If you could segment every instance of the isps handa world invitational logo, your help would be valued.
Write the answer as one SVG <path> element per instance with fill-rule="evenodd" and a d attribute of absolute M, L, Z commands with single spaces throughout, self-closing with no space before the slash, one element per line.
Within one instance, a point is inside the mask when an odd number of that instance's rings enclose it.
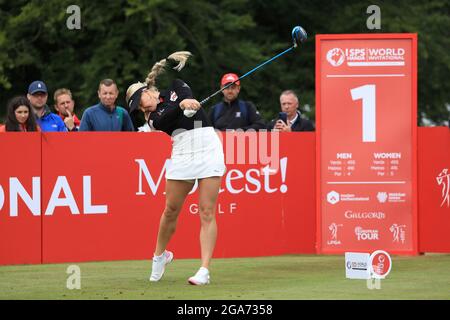
<path fill-rule="evenodd" d="M 385 66 L 405 66 L 406 48 L 398 47 L 360 47 L 341 48 L 333 48 L 327 51 L 326 58 L 329 64 L 334 67 L 338 67 L 346 63 L 346 66 L 350 67 Z"/>
<path fill-rule="evenodd" d="M 326 57 L 327 61 L 333 66 L 336 67 L 342 65 L 342 64 L 345 60 L 345 54 L 343 50 L 339 48 L 333 48 L 328 51 Z"/>

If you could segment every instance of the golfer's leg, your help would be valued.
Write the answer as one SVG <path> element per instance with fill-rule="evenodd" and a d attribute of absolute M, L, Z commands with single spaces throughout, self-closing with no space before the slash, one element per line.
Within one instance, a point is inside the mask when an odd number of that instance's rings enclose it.
<path fill-rule="evenodd" d="M 155 253 L 158 256 L 162 254 L 176 229 L 177 220 L 187 194 L 191 191 L 193 184 L 191 183 L 179 180 L 166 180 L 166 205 L 163 213 L 161 217 L 160 222 Z"/>
<path fill-rule="evenodd" d="M 199 207 L 201 223 L 200 237 L 201 253 L 202 267 L 209 268 L 209 264 L 213 254 L 217 236 L 217 227 L 215 215 L 216 213 L 216 204 L 221 182 L 221 177 L 209 177 L 211 178 L 206 178 L 199 181 Z"/>

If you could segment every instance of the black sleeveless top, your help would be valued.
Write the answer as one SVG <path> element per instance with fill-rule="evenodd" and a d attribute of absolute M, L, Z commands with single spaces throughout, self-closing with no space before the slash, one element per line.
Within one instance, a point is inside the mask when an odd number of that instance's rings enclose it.
<path fill-rule="evenodd" d="M 193 99 L 192 89 L 183 81 L 179 79 L 174 80 L 169 88 L 160 92 L 160 102 L 157 106 L 156 111 L 151 113 L 150 118 L 153 122 L 153 126 L 155 129 L 163 131 L 169 135 L 171 135 L 175 130 L 180 129 L 190 130 L 195 128 L 212 126 L 204 109 L 200 108 L 195 115 L 189 118 L 184 115 L 182 110 L 179 105 L 181 101 L 188 98 Z"/>

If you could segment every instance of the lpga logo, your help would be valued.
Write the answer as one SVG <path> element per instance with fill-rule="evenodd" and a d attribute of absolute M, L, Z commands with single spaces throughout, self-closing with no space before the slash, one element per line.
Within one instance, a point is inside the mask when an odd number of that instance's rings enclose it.
<path fill-rule="evenodd" d="M 345 54 L 343 50 L 339 48 L 334 48 L 328 51 L 326 56 L 327 60 L 332 66 L 336 67 L 342 65 L 345 59 Z"/>
<path fill-rule="evenodd" d="M 442 185 L 442 191 L 441 193 L 443 200 L 441 204 L 441 208 L 446 203 L 448 208 L 449 206 L 450 208 L 450 192 L 449 194 L 450 186 L 450 175 L 448 172 L 448 168 L 444 169 L 443 170 L 436 178 L 438 185 Z"/>
<path fill-rule="evenodd" d="M 402 242 L 400 243 L 404 244 L 406 236 L 406 232 L 405 231 L 406 225 L 401 225 L 393 224 L 389 229 L 393 236 L 393 242 L 397 243 Z"/>
<path fill-rule="evenodd" d="M 329 245 L 340 245 L 341 243 L 342 242 L 338 240 L 338 229 L 344 225 L 340 224 L 333 223 L 329 225 L 328 229 L 330 230 L 331 240 L 326 243 Z"/>

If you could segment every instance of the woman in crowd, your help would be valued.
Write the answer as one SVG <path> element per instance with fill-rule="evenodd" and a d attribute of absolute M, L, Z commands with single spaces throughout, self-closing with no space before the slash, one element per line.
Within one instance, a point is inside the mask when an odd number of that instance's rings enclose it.
<path fill-rule="evenodd" d="M 23 96 L 18 96 L 13 98 L 8 102 L 7 109 L 7 116 L 6 120 L 5 125 L 0 126 L 0 132 L 6 132 L 4 131 L 12 132 L 16 131 L 17 132 L 40 131 L 35 119 L 29 100 Z"/>

